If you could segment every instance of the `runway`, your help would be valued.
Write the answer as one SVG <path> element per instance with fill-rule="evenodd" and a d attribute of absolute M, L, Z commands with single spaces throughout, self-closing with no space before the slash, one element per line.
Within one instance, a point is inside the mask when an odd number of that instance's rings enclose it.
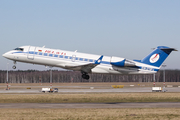
<path fill-rule="evenodd" d="M 110 88 L 104 89 L 106 88 L 98 89 L 99 88 L 90 89 L 90 87 L 85 89 L 84 88 L 74 89 L 75 88 L 67 89 L 60 89 L 59 88 L 58 93 L 112 93 L 131 92 L 133 93 L 138 92 L 152 92 L 152 88 L 150 87 L 134 87 L 118 88 Z M 13 88 L 9 90 L 1 89 L 0 88 L 0 93 L 41 93 L 41 88 L 35 88 L 29 89 L 23 88 L 13 89 Z M 173 87 L 171 88 L 164 88 L 168 91 L 165 92 L 180 92 L 180 88 L 178 87 Z"/>
<path fill-rule="evenodd" d="M 170 102 L 172 103 L 166 102 L 162 102 L 158 103 L 0 103 L 0 108 L 180 108 L 180 103 L 176 102 L 174 103 Z"/>

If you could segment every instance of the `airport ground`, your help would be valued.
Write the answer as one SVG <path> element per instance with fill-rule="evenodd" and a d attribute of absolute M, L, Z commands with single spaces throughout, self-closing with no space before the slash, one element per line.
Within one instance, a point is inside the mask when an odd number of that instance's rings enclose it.
<path fill-rule="evenodd" d="M 5 119 L 40 119 L 44 120 L 51 119 L 67 120 L 65 119 L 80 120 L 92 120 L 90 119 L 100 120 L 104 119 L 109 120 L 119 119 L 126 120 L 152 119 L 157 120 L 161 119 L 166 120 L 172 119 L 173 120 L 178 120 L 180 116 L 180 87 L 180 83 L 166 83 L 166 88 L 167 92 L 152 92 L 151 86 L 154 86 L 153 83 L 53 83 L 51 88 L 58 88 L 60 92 L 56 93 L 41 93 L 41 87 L 50 87 L 50 84 L 46 83 L 41 84 L 37 83 L 35 84 L 10 84 L 10 90 L 6 90 L 6 84 L 0 84 L 0 119 L 4 120 Z M 124 85 L 124 88 L 113 88 L 112 85 Z M 163 87 L 163 83 L 156 83 L 156 86 Z M 167 85 L 173 86 L 168 88 Z"/>
<path fill-rule="evenodd" d="M 12 83 L 8 84 L 10 89 L 11 90 L 4 90 L 7 88 L 7 84 L 5 83 L 1 83 L 0 86 L 0 93 L 41 93 L 41 89 L 44 88 L 50 87 L 59 89 L 58 93 L 117 93 L 124 92 L 122 93 L 133 92 L 152 92 L 152 87 L 154 86 L 154 83 L 150 82 L 140 82 L 142 83 L 136 82 L 126 82 L 100 83 L 90 83 L 86 82 L 88 83 L 52 83 L 52 85 L 51 87 L 49 83 L 22 83 L 16 84 L 18 83 Z M 169 82 L 165 83 L 165 90 L 167 90 L 167 92 L 180 92 L 180 83 L 178 82 Z M 159 83 L 155 83 L 155 86 L 163 88 L 164 84 L 161 82 L 157 82 Z M 113 88 L 112 86 L 114 85 L 121 85 L 125 86 L 121 89 Z M 171 87 L 166 87 L 169 86 Z"/>

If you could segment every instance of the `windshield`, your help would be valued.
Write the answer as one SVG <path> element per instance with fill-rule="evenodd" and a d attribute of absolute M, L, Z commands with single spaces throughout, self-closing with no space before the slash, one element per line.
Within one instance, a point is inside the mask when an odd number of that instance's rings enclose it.
<path fill-rule="evenodd" d="M 23 51 L 25 49 L 21 48 L 16 48 L 13 50 Z"/>

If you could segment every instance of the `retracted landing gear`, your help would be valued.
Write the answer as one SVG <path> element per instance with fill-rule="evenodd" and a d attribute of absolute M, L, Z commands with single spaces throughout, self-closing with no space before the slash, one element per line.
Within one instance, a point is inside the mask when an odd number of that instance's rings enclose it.
<path fill-rule="evenodd" d="M 16 69 L 16 61 L 14 61 L 14 64 L 12 68 L 15 69 Z"/>
<path fill-rule="evenodd" d="M 89 80 L 90 77 L 88 77 L 90 76 L 86 74 L 88 73 L 82 73 L 82 78 L 88 80 Z"/>

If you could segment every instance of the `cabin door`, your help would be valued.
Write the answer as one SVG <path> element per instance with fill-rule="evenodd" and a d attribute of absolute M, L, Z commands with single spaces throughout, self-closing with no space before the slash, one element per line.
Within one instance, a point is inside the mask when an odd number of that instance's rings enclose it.
<path fill-rule="evenodd" d="M 75 62 L 76 58 L 76 55 L 72 55 L 72 62 Z"/>
<path fill-rule="evenodd" d="M 35 51 L 36 47 L 30 46 L 28 51 L 27 58 L 33 60 L 34 59 Z"/>

